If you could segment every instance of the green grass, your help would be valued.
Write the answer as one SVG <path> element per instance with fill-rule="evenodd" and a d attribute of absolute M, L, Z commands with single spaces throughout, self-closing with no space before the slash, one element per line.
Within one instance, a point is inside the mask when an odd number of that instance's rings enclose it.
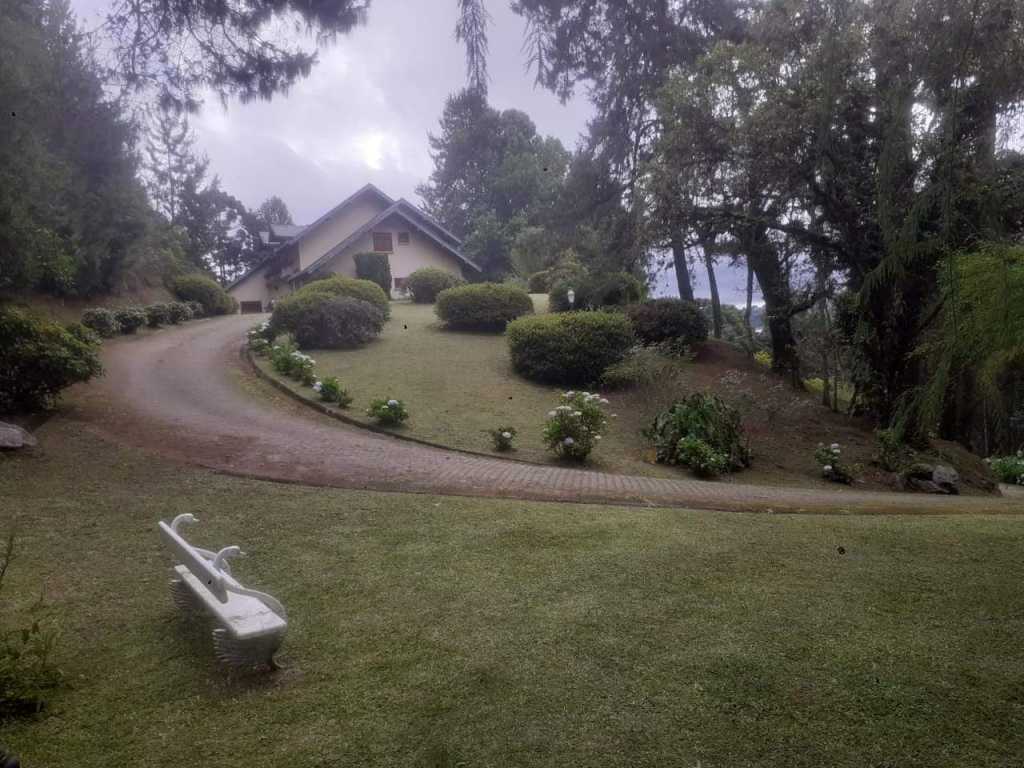
<path fill-rule="evenodd" d="M 480 452 L 493 452 L 493 443 L 488 431 L 501 426 L 514 426 L 518 432 L 514 451 L 501 455 L 534 462 L 551 462 L 557 459 L 545 450 L 541 437 L 547 413 L 559 403 L 563 388 L 534 384 L 513 373 L 506 341 L 501 334 L 444 331 L 431 305 L 394 302 L 391 317 L 379 339 L 358 350 L 312 351 L 319 376 L 337 376 L 356 399 L 345 414 L 369 424 L 374 421 L 365 414 L 370 401 L 378 397 L 404 400 L 411 415 L 401 433 L 446 446 Z M 654 464 L 649 445 L 639 432 L 651 422 L 657 407 L 642 393 L 610 392 L 608 412 L 618 414 L 587 466 L 598 470 L 665 477 L 679 477 L 679 470 Z M 546 310 L 546 295 L 533 295 L 538 313 Z M 259 363 L 269 372 L 270 366 L 264 359 Z M 304 389 L 293 382 L 293 389 Z"/>
<path fill-rule="evenodd" d="M 176 766 L 196 764 L 224 766 L 816 766 L 1002 766 L 1015 764 L 1024 750 L 1024 617 L 1020 609 L 1022 518 L 763 516 L 321 490 L 232 478 L 170 464 L 108 445 L 68 421 L 54 419 L 41 429 L 42 456 L 0 456 L 0 536 L 17 520 L 20 550 L 5 583 L 0 621 L 24 620 L 43 590 L 46 615 L 60 626 L 59 659 L 70 685 L 55 696 L 48 716 L 0 724 L 0 740 L 21 754 L 26 766 Z M 284 674 L 229 678 L 213 662 L 207 634 L 178 620 L 166 591 L 168 559 L 159 544 L 154 522 L 187 511 L 197 513 L 196 542 L 209 546 L 238 543 L 251 555 L 234 568 L 244 581 L 281 597 L 291 615 Z"/>

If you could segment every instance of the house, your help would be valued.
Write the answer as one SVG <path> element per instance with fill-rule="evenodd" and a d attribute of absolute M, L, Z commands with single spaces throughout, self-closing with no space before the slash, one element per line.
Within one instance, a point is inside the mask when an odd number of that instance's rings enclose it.
<path fill-rule="evenodd" d="M 242 313 L 269 311 L 271 303 L 313 279 L 331 274 L 357 277 L 354 255 L 365 252 L 387 253 L 395 292 L 403 293 L 408 275 L 423 267 L 436 267 L 460 276 L 470 277 L 480 272 L 480 268 L 462 253 L 460 240 L 421 210 L 404 199 L 393 200 L 372 184 L 368 184 L 308 226 L 271 225 L 268 231 L 259 233 L 268 254 L 260 263 L 229 286 L 228 291 L 238 302 Z"/>

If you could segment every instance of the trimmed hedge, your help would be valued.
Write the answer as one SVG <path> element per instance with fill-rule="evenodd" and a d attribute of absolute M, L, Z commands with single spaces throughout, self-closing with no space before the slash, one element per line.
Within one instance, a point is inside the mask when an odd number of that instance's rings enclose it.
<path fill-rule="evenodd" d="M 172 285 L 172 291 L 178 299 L 184 302 L 197 302 L 203 306 L 202 316 L 208 316 L 231 314 L 237 310 L 237 302 L 224 289 L 221 285 L 214 280 L 204 275 L 196 274 L 189 274 L 177 278 Z"/>
<path fill-rule="evenodd" d="M 445 289 L 437 297 L 435 311 L 438 316 L 449 328 L 479 330 L 503 330 L 509 322 L 516 318 L 533 312 L 533 303 L 526 291 L 520 287 L 493 283 L 481 283 Z"/>
<path fill-rule="evenodd" d="M 434 303 L 441 291 L 462 285 L 466 282 L 461 278 L 444 270 L 433 267 L 425 267 L 415 271 L 407 278 L 407 287 L 410 292 L 415 303 Z"/>
<path fill-rule="evenodd" d="M 387 298 L 391 298 L 392 277 L 388 255 L 374 252 L 363 252 L 354 255 L 357 277 L 374 283 L 381 287 Z"/>
<path fill-rule="evenodd" d="M 147 319 L 147 325 L 153 329 L 170 322 L 170 314 L 169 305 L 162 303 L 156 303 L 145 307 L 145 311 Z"/>
<path fill-rule="evenodd" d="M 655 344 L 667 341 L 677 341 L 689 347 L 707 340 L 708 328 L 706 319 L 696 303 L 672 298 L 661 298 L 627 307 L 626 312 L 632 322 L 634 330 L 639 340 L 646 344 Z"/>
<path fill-rule="evenodd" d="M 543 270 L 533 273 L 529 277 L 527 282 L 529 293 L 548 293 L 550 290 L 551 274 L 551 270 Z"/>
<path fill-rule="evenodd" d="M 387 296 L 379 286 L 371 281 L 337 275 L 333 275 L 311 281 L 294 293 L 277 303 L 274 307 L 297 295 L 311 293 L 324 293 L 334 296 L 344 295 L 378 305 L 384 312 L 386 317 L 390 317 L 390 304 Z"/>
<path fill-rule="evenodd" d="M 0 346 L 0 413 L 28 412 L 47 408 L 55 402 L 61 390 L 74 383 L 87 380 L 103 373 L 98 354 L 98 339 L 82 326 L 74 331 L 20 309 L 0 307 L 0 339 L 5 340 Z"/>
<path fill-rule="evenodd" d="M 114 312 L 105 308 L 91 308 L 84 311 L 81 317 L 82 324 L 96 332 L 100 336 L 104 338 L 109 338 L 115 336 L 120 332 L 120 327 Z"/>
<path fill-rule="evenodd" d="M 549 304 L 552 311 L 559 312 L 584 309 L 596 309 L 634 304 L 642 300 L 645 294 L 645 287 L 637 278 L 627 273 L 613 273 L 586 276 L 577 282 L 562 279 L 554 283 L 549 294 Z M 567 296 L 569 288 L 573 288 L 575 295 L 575 302 L 571 307 Z"/>
<path fill-rule="evenodd" d="M 192 313 L 188 305 L 183 302 L 171 302 L 166 305 L 168 313 L 168 319 L 171 324 L 176 324 L 188 321 L 192 319 Z"/>
<path fill-rule="evenodd" d="M 587 385 L 597 381 L 608 367 L 623 360 L 636 341 L 629 320 L 622 313 L 602 312 L 570 312 L 518 319 L 508 324 L 507 335 L 514 369 L 526 378 L 545 383 L 573 385 Z"/>
<path fill-rule="evenodd" d="M 336 276 L 312 282 L 292 294 L 277 302 L 270 319 L 269 332 L 276 335 L 287 332 L 293 334 L 301 347 L 306 348 L 314 347 L 351 346 L 366 340 L 366 329 L 378 326 L 372 335 L 377 335 L 388 316 L 390 307 L 388 301 L 381 288 L 370 281 Z M 369 317 L 356 316 L 355 310 L 325 310 L 325 305 L 338 298 L 347 298 L 360 301 L 374 308 L 377 312 Z M 341 329 L 336 327 L 342 312 L 349 312 L 357 326 L 350 337 L 346 337 Z"/>
<path fill-rule="evenodd" d="M 292 330 L 296 343 L 303 349 L 315 348 L 320 349 L 353 348 L 361 346 L 379 335 L 385 322 L 383 311 L 377 305 L 361 300 L 342 295 L 333 297 L 321 295 L 306 298 L 306 309 L 296 316 Z"/>
<path fill-rule="evenodd" d="M 146 325 L 147 321 L 147 316 L 143 308 L 137 307 L 128 307 L 116 310 L 115 317 L 123 334 L 135 334 L 138 329 Z"/>

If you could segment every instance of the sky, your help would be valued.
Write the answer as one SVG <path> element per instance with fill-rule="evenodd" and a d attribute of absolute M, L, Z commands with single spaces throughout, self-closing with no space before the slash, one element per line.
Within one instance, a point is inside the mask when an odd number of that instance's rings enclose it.
<path fill-rule="evenodd" d="M 273 194 L 285 200 L 296 223 L 309 223 L 369 181 L 393 197 L 404 197 L 418 204 L 415 187 L 428 178 L 433 166 L 429 153 L 428 133 L 437 131 L 445 98 L 465 85 L 464 49 L 453 37 L 457 0 L 373 0 L 366 23 L 322 50 L 310 76 L 271 101 L 245 104 L 232 100 L 224 107 L 217 98 L 207 98 L 200 113 L 192 119 L 198 150 L 209 158 L 211 171 L 221 177 L 222 187 L 252 209 Z M 564 106 L 551 92 L 535 87 L 522 50 L 523 20 L 509 10 L 507 0 L 493 0 L 487 4 L 492 17 L 489 33 L 490 103 L 498 109 L 516 108 L 529 114 L 541 134 L 554 136 L 572 150 L 594 111 L 582 92 Z M 718 279 L 724 302 L 743 304 L 746 276 L 722 265 Z M 110 0 L 71 0 L 82 24 L 88 29 L 96 28 Z M 675 275 L 670 271 L 657 276 L 654 288 L 656 295 L 675 295 Z M 695 293 L 707 297 L 706 279 L 695 273 Z"/>

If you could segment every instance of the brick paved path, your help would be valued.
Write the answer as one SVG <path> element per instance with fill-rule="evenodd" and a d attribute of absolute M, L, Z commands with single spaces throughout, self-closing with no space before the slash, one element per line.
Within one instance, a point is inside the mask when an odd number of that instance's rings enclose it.
<path fill-rule="evenodd" d="M 936 497 L 843 490 L 825 491 L 618 475 L 560 467 L 540 467 L 418 445 L 345 425 L 291 401 L 255 377 L 238 353 L 245 331 L 256 318 L 237 316 L 202 321 L 150 335 L 108 343 L 103 351 L 107 375 L 79 390 L 77 412 L 93 430 L 115 440 L 172 458 L 230 473 L 276 480 L 350 488 L 544 500 L 639 504 L 744 511 L 777 511 L 949 513 L 1024 511 L 1020 499 Z"/>

